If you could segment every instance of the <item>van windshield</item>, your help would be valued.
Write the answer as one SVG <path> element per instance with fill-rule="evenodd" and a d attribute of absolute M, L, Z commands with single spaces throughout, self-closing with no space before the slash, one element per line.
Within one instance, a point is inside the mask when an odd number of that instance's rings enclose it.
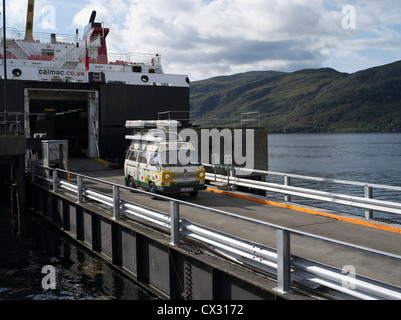
<path fill-rule="evenodd" d="M 198 155 L 195 151 L 191 150 L 179 150 L 181 151 L 173 150 L 168 150 L 170 151 L 165 151 L 159 152 L 158 157 L 158 162 L 160 165 L 165 167 L 170 166 L 184 166 L 197 165 L 201 165 Z"/>

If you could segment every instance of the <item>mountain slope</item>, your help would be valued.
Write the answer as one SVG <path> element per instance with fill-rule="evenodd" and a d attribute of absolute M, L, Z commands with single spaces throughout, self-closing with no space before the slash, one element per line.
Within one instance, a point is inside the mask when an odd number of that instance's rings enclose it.
<path fill-rule="evenodd" d="M 192 83 L 191 88 L 191 100 L 192 122 L 214 126 L 221 125 L 231 125 L 235 118 L 238 125 L 241 113 L 259 111 L 261 116 L 261 124 L 268 127 L 269 132 L 378 132 L 401 131 L 401 61 L 387 65 L 369 69 L 352 74 L 341 73 L 329 68 L 315 69 L 307 69 L 289 73 L 266 71 L 268 72 L 250 72 L 230 76 L 218 77 Z"/>

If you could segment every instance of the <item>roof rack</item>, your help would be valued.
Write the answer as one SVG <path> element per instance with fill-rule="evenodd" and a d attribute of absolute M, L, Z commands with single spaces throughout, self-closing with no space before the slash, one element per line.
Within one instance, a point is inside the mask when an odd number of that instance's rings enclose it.
<path fill-rule="evenodd" d="M 179 121 L 173 120 L 127 120 L 126 123 L 126 128 L 133 129 L 138 129 L 155 128 L 160 127 L 162 128 L 181 127 L 181 123 Z"/>

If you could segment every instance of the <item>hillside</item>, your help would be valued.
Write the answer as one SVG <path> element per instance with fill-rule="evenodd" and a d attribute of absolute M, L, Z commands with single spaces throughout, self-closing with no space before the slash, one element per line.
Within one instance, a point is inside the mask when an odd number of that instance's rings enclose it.
<path fill-rule="evenodd" d="M 268 71 L 264 72 L 250 72 L 228 76 L 218 77 L 191 83 L 191 117 L 193 122 L 213 126 L 220 124 L 229 125 L 236 121 L 238 126 L 241 117 L 241 113 L 259 111 L 261 116 L 261 124 L 271 132 L 401 132 L 401 61 L 387 65 L 373 68 L 351 74 L 341 73 L 329 68 L 315 69 L 307 69 L 290 73 Z"/>

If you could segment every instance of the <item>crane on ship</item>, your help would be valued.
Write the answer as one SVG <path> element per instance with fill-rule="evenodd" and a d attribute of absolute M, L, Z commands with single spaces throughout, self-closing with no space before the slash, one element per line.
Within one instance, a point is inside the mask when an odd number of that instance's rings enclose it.
<path fill-rule="evenodd" d="M 33 40 L 33 29 L 34 11 L 34 0 L 28 0 L 27 11 L 26 27 L 25 36 L 25 40 Z"/>

